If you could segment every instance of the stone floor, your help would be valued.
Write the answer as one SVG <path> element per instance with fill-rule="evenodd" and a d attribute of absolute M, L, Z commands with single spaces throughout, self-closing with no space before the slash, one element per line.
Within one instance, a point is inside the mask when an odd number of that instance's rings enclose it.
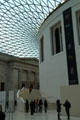
<path fill-rule="evenodd" d="M 31 117 L 30 113 L 18 112 L 17 110 L 16 112 L 12 114 L 12 113 L 9 114 L 8 112 L 6 115 L 6 120 L 57 120 L 57 115 L 56 111 L 50 110 L 46 113 L 42 112 L 44 113 L 36 113 L 32 116 Z M 80 120 L 80 118 L 78 117 L 71 117 L 71 119 L 69 120 Z M 67 120 L 67 117 L 65 116 L 66 117 L 62 116 L 61 115 L 61 120 Z"/>

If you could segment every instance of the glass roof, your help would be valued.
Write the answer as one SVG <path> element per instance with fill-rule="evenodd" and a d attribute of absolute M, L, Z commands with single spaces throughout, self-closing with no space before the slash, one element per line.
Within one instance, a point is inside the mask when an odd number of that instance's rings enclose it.
<path fill-rule="evenodd" d="M 39 46 L 38 41 L 36 36 L 37 32 L 37 31 L 39 27 L 42 22 L 56 6 L 62 2 L 64 2 L 64 0 L 0 0 L 0 52 L 16 56 L 21 57 L 34 57 L 38 58 L 39 54 L 39 50 L 38 48 Z"/>

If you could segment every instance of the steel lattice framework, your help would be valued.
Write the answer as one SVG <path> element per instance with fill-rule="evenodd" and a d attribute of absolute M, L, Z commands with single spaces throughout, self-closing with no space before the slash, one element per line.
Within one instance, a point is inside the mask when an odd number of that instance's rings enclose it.
<path fill-rule="evenodd" d="M 64 2 L 64 0 L 0 0 L 0 52 L 16 56 L 23 57 L 37 57 L 38 59 L 38 41 L 36 36 L 37 30 L 41 23 L 49 14 L 52 10 L 62 2 Z"/>

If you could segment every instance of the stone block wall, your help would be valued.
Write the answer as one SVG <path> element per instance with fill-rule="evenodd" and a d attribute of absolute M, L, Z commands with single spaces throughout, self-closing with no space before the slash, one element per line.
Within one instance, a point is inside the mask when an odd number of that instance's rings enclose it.
<path fill-rule="evenodd" d="M 23 59 L 11 56 L 4 54 L 0 54 L 0 89 L 1 91 L 3 86 L 4 88 L 4 90 L 8 92 L 10 90 L 14 90 L 15 92 L 16 93 L 18 89 L 21 89 L 23 83 L 27 89 L 28 87 L 29 89 L 30 84 L 33 84 L 33 88 L 36 88 L 37 89 L 39 85 L 39 72 L 38 68 L 39 70 L 38 66 L 39 68 L 38 64 L 38 60 L 34 59 L 28 59 L 30 58 L 26 59 L 28 58 Z M 4 86 L 2 84 L 3 82 Z"/>

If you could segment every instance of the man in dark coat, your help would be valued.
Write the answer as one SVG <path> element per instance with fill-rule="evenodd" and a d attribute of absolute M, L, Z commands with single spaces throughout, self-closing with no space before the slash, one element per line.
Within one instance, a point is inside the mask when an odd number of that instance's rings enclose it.
<path fill-rule="evenodd" d="M 71 105 L 69 101 L 67 99 L 63 105 L 65 108 L 66 113 L 68 118 L 68 120 L 70 120 L 70 111 Z"/>
<path fill-rule="evenodd" d="M 6 113 L 2 112 L 2 106 L 0 104 L 0 120 L 5 120 L 5 114 Z"/>
<path fill-rule="evenodd" d="M 29 103 L 27 99 L 26 98 L 25 107 L 27 114 L 29 110 Z"/>
<path fill-rule="evenodd" d="M 61 120 L 60 116 L 61 108 L 61 104 L 59 98 L 56 102 L 57 109 L 58 115 L 58 120 Z"/>
<path fill-rule="evenodd" d="M 48 104 L 46 98 L 44 102 L 44 106 L 45 114 L 47 111 Z"/>
<path fill-rule="evenodd" d="M 39 112 L 42 112 L 42 108 L 43 102 L 41 98 L 39 101 Z"/>
<path fill-rule="evenodd" d="M 30 105 L 31 115 L 35 114 L 34 113 L 34 103 L 31 99 Z"/>

